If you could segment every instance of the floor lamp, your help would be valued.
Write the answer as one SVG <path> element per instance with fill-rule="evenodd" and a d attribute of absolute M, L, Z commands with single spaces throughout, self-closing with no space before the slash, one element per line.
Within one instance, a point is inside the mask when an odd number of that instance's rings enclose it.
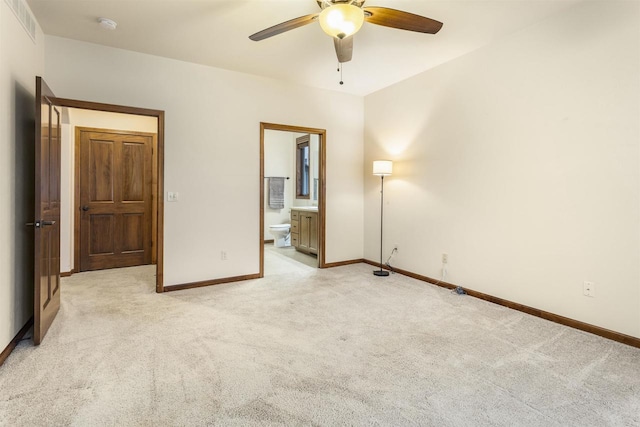
<path fill-rule="evenodd" d="M 380 176 L 381 178 L 381 192 L 380 225 L 380 270 L 376 270 L 372 273 L 376 276 L 388 276 L 389 272 L 383 269 L 382 259 L 383 249 L 383 218 L 384 196 L 384 177 L 392 175 L 392 161 L 386 160 L 377 160 L 373 162 L 373 175 Z"/>

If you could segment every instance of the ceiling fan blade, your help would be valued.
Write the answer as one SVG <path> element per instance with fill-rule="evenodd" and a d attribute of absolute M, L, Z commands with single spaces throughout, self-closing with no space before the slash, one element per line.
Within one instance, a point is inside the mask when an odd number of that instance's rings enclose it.
<path fill-rule="evenodd" d="M 371 23 L 383 26 L 405 30 L 424 33 L 435 34 L 442 28 L 443 23 L 429 18 L 398 10 L 382 7 L 364 7 L 365 13 L 365 20 Z"/>
<path fill-rule="evenodd" d="M 334 38 L 334 45 L 339 63 L 343 63 L 351 61 L 352 57 L 353 49 L 353 36 L 349 36 L 342 39 Z"/>
<path fill-rule="evenodd" d="M 307 25 L 315 21 L 319 14 L 316 13 L 296 18 L 276 25 L 266 29 L 258 32 L 248 37 L 254 41 L 259 41 L 282 33 L 293 29 Z"/>

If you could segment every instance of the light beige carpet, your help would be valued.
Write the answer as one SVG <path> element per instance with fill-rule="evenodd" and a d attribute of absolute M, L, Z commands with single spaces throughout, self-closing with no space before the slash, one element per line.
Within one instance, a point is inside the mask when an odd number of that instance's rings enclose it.
<path fill-rule="evenodd" d="M 39 349 L 24 340 L 0 369 L 0 426 L 70 425 L 85 426 L 323 425 L 458 426 L 640 426 L 640 350 L 442 289 L 398 275 L 382 278 L 372 276 L 372 267 L 362 264 L 325 270 L 305 268 L 289 270 L 274 264 L 265 279 L 155 295 L 153 266 L 78 274 L 64 280 L 61 312 Z M 266 262 L 282 262 L 268 254 Z"/>

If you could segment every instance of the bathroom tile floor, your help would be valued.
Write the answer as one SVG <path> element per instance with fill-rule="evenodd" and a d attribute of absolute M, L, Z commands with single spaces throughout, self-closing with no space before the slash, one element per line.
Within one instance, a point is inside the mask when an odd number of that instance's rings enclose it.
<path fill-rule="evenodd" d="M 313 256 L 296 251 L 293 246 L 279 248 L 270 243 L 266 243 L 264 247 L 265 253 L 265 275 L 276 274 L 298 271 L 302 272 L 317 268 L 317 258 Z"/>

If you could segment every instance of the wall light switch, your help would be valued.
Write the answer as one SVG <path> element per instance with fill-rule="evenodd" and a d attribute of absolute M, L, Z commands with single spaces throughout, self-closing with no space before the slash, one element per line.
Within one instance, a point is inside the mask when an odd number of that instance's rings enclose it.
<path fill-rule="evenodd" d="M 179 194 L 176 192 L 168 192 L 167 195 L 167 201 L 170 202 L 177 202 Z"/>

